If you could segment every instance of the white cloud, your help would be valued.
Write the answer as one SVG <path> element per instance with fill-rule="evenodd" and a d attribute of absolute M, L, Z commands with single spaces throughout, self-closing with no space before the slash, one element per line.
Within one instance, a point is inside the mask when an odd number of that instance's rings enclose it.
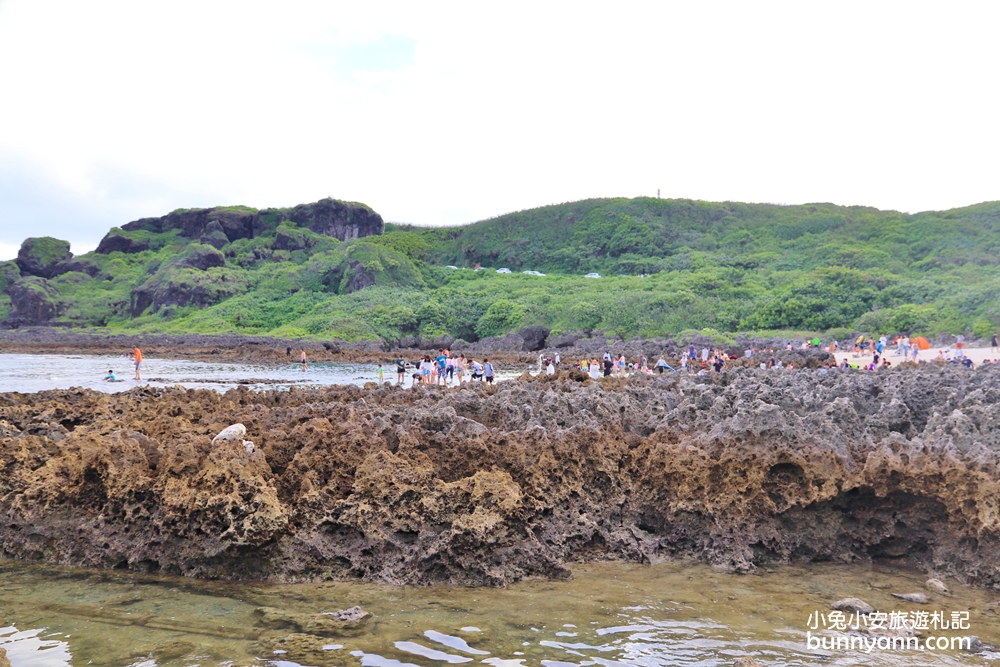
<path fill-rule="evenodd" d="M 1000 51 L 992 32 L 1000 13 L 993 2 L 952 6 L 908 3 L 633 3 L 610 6 L 581 3 L 419 3 L 218 3 L 53 2 L 10 0 L 0 5 L 0 159 L 29 166 L 40 188 L 76 205 L 90 238 L 137 215 L 158 215 L 180 206 L 243 203 L 256 206 L 292 205 L 326 196 L 365 201 L 389 219 L 429 224 L 466 222 L 521 208 L 588 197 L 654 194 L 661 187 L 663 196 L 781 202 L 829 201 L 914 211 L 1000 199 L 994 164 L 1000 137 L 993 115 L 993 69 Z M 66 235 L 44 198 L 35 192 L 18 213 Z M 0 201 L 0 241 L 16 244 L 22 234 Z"/>
<path fill-rule="evenodd" d="M 17 255 L 20 246 L 4 243 L 0 243 L 0 260 L 5 260 L 14 259 Z"/>

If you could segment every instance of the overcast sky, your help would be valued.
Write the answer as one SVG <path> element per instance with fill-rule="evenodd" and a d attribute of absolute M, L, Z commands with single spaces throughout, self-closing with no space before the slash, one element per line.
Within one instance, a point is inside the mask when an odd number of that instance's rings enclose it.
<path fill-rule="evenodd" d="M 258 207 L 295 205 L 328 196 L 368 203 L 388 221 L 454 225 L 540 205 L 592 197 L 646 195 L 755 202 L 860 204 L 913 212 L 1000 199 L 1000 124 L 997 120 L 1000 3 L 830 2 L 471 3 L 285 2 L 268 3 L 0 0 L 0 258 L 11 258 L 26 236 L 52 235 L 70 240 L 76 254 L 93 248 L 109 227 L 183 207 L 243 204 Z"/>

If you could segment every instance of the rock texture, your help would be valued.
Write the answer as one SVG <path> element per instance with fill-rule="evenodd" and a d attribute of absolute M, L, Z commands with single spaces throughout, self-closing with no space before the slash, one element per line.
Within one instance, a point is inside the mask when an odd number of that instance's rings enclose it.
<path fill-rule="evenodd" d="M 328 198 L 311 204 L 305 204 L 297 206 L 281 216 L 281 220 L 287 219 L 302 227 L 306 227 L 317 233 L 343 240 L 360 238 L 366 236 L 383 234 L 384 224 L 381 217 L 366 206 L 357 203 L 340 201 Z"/>
<path fill-rule="evenodd" d="M 0 293 L 8 293 L 10 286 L 21 278 L 20 270 L 15 261 L 0 262 Z"/>
<path fill-rule="evenodd" d="M 198 239 L 201 243 L 219 248 L 231 241 L 253 238 L 267 232 L 272 232 L 283 222 L 290 222 L 299 227 L 342 240 L 354 239 L 384 233 L 384 222 L 378 214 L 363 204 L 327 198 L 314 203 L 301 205 L 288 209 L 266 209 L 258 211 L 243 207 L 224 207 L 179 210 L 158 218 L 145 218 L 128 223 L 106 235 L 95 250 L 99 255 L 117 251 L 129 253 L 139 252 L 149 248 L 148 241 L 130 234 L 146 232 L 161 233 L 177 230 L 185 238 Z M 289 243 L 286 237 L 281 244 Z"/>
<path fill-rule="evenodd" d="M 20 247 L 16 261 L 22 275 L 27 276 L 36 276 L 44 278 L 51 278 L 57 275 L 56 268 L 61 262 L 68 262 L 72 257 L 69 242 L 49 237 L 27 238 Z"/>
<path fill-rule="evenodd" d="M 210 268 L 216 268 L 225 266 L 225 257 L 219 250 L 212 246 L 201 244 L 192 244 L 181 258 L 179 258 L 172 264 L 178 268 L 193 268 L 204 272 Z"/>
<path fill-rule="evenodd" d="M 699 559 L 736 572 L 795 561 L 886 561 L 919 566 L 940 576 L 1000 589 L 1000 419 L 997 369 L 928 368 L 875 374 L 804 371 L 789 375 L 739 369 L 700 379 L 672 375 L 591 381 L 581 374 L 525 379 L 488 388 L 478 384 L 458 390 L 336 387 L 276 392 L 134 389 L 120 396 L 71 390 L 0 396 L 0 552 L 9 557 L 210 577 L 308 580 L 341 578 L 420 584 L 440 582 L 498 586 L 526 577 L 566 577 L 573 561 L 613 559 L 647 562 L 676 558 Z M 249 453 L 237 439 L 210 441 L 222 429 L 239 422 L 258 446 Z"/>
<path fill-rule="evenodd" d="M 168 307 L 182 307 L 191 305 L 202 307 L 212 305 L 230 297 L 247 292 L 248 284 L 245 275 L 241 272 L 210 265 L 213 255 L 206 253 L 195 253 L 182 259 L 183 264 L 166 267 L 132 290 L 130 296 L 130 312 L 133 317 L 139 316 L 152 305 L 152 313 Z M 221 253 L 209 246 L 202 247 L 221 257 Z"/>
<path fill-rule="evenodd" d="M 17 327 L 43 324 L 48 322 L 57 316 L 62 306 L 58 289 L 46 279 L 34 276 L 28 276 L 17 281 L 9 287 L 8 292 L 11 301 L 12 309 L 5 323 L 9 326 Z"/>
<path fill-rule="evenodd" d="M 148 239 L 135 238 L 123 233 L 119 230 L 113 230 L 102 238 L 95 251 L 98 254 L 109 254 L 113 252 L 122 252 L 128 254 L 135 254 L 149 249 L 150 245 Z"/>

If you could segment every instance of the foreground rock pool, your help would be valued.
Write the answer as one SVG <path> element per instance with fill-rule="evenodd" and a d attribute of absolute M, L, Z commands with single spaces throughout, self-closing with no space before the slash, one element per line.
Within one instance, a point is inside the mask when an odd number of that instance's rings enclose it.
<path fill-rule="evenodd" d="M 968 613 L 968 630 L 922 631 L 922 642 L 930 636 L 978 636 L 983 643 L 1000 644 L 997 594 L 948 582 L 949 596 L 926 590 L 920 571 L 859 564 L 788 566 L 749 575 L 728 574 L 701 564 L 642 565 L 611 563 L 576 566 L 571 581 L 522 581 L 503 589 L 448 586 L 411 587 L 348 582 L 274 585 L 207 581 L 116 571 L 50 567 L 3 560 L 0 564 L 0 646 L 6 650 L 13 667 L 238 665 L 388 667 L 488 664 L 492 667 L 649 667 L 679 665 L 731 665 L 738 657 L 751 656 L 763 665 L 987 665 L 1000 663 L 1000 653 L 909 649 L 858 651 L 810 649 L 806 636 L 863 636 L 860 631 L 811 630 L 810 614 L 829 612 L 831 601 L 855 596 L 886 612 Z M 263 607 L 293 620 L 358 605 L 371 615 L 357 630 L 323 636 L 302 632 L 291 624 L 281 627 L 257 611 Z M 915 605 L 891 597 L 894 592 L 928 594 L 929 604 Z"/>

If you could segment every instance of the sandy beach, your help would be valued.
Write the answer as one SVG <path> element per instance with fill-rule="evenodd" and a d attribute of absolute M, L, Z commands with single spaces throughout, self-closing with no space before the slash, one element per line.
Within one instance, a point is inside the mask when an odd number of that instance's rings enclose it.
<path fill-rule="evenodd" d="M 963 350 L 965 356 L 971 359 L 977 367 L 986 359 L 1000 361 L 1000 354 L 991 352 L 991 348 L 987 347 L 967 348 Z M 850 364 L 867 365 L 873 360 L 870 353 L 860 354 L 849 352 L 837 352 L 835 355 L 838 363 L 846 358 Z M 943 351 L 947 354 L 950 349 L 952 359 L 956 354 L 956 347 L 932 347 L 927 350 L 921 350 L 918 357 L 918 362 L 926 362 L 938 359 L 939 351 Z M 902 355 L 896 355 L 896 348 L 891 346 L 885 356 L 893 366 L 897 365 L 903 361 Z"/>

